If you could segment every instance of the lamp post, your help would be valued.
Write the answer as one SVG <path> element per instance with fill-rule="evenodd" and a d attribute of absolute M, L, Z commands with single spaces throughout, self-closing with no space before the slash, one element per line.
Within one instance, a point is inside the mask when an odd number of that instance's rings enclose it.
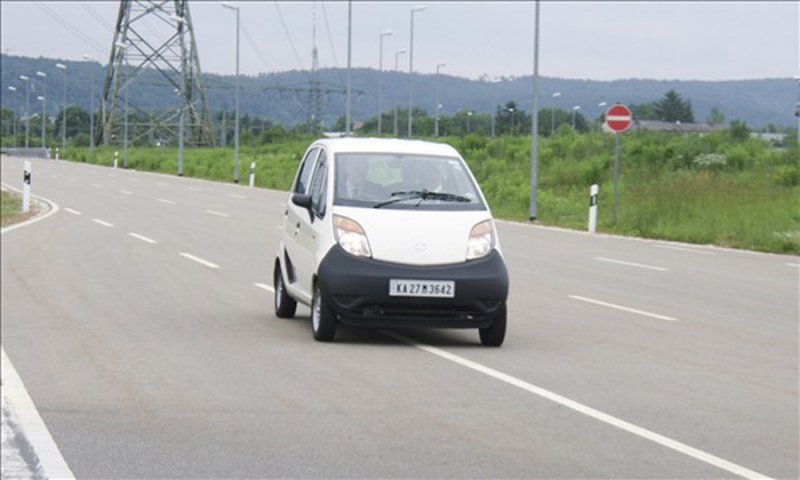
<path fill-rule="evenodd" d="M 67 66 L 60 63 L 56 63 L 56 67 L 62 70 L 63 76 L 62 108 L 62 121 L 61 130 L 62 144 L 61 148 L 62 158 L 65 153 L 66 125 L 66 72 Z"/>
<path fill-rule="evenodd" d="M 124 101 L 124 112 L 123 135 L 123 169 L 127 168 L 128 150 L 128 94 L 129 82 L 123 75 L 124 82 L 123 83 L 124 94 L 125 92 Z M 114 45 L 124 51 L 126 67 L 127 65 L 127 50 L 130 45 L 126 42 L 116 42 Z"/>
<path fill-rule="evenodd" d="M 572 120 L 572 127 L 574 131 L 576 128 L 576 115 L 577 111 L 581 108 L 579 105 L 577 105 L 573 107 Z"/>
<path fill-rule="evenodd" d="M 236 70 L 235 105 L 234 147 L 234 182 L 239 184 L 239 128 L 240 122 L 239 118 L 240 108 L 240 88 L 239 61 L 240 17 L 240 8 L 238 4 L 227 2 L 223 2 L 222 7 L 235 11 L 236 17 Z"/>
<path fill-rule="evenodd" d="M 436 65 L 436 108 L 435 125 L 435 129 L 434 136 L 437 137 L 439 136 L 439 128 L 440 110 L 441 106 L 440 101 L 440 90 L 439 86 L 440 68 L 446 66 L 446 63 L 441 63 Z"/>
<path fill-rule="evenodd" d="M 46 83 L 47 74 L 41 71 L 37 71 L 36 74 L 38 77 L 42 78 L 43 92 L 42 96 L 36 98 L 43 102 L 42 106 L 43 110 L 42 133 L 42 147 L 45 148 L 46 123 L 46 100 L 47 96 L 46 89 L 47 84 Z"/>
<path fill-rule="evenodd" d="M 387 30 L 380 33 L 379 38 L 380 47 L 379 48 L 379 84 L 378 107 L 378 125 L 377 129 L 378 135 L 382 135 L 382 110 L 383 88 L 383 41 L 384 37 L 394 34 L 392 30 Z"/>
<path fill-rule="evenodd" d="M 45 138 L 45 131 L 46 123 L 45 125 L 46 117 L 45 109 L 46 101 L 46 97 L 42 96 L 37 96 L 37 100 L 42 101 L 42 113 L 41 142 L 41 147 L 46 149 Z"/>
<path fill-rule="evenodd" d="M 18 105 L 19 101 L 15 96 L 15 102 L 13 112 L 14 116 L 13 117 L 13 122 L 12 126 L 13 134 L 13 141 L 12 148 L 16 149 L 17 133 L 17 123 Z M 8 90 L 12 92 L 16 92 L 17 91 L 16 87 L 12 86 L 8 86 Z"/>
<path fill-rule="evenodd" d="M 93 72 L 91 75 L 90 92 L 90 131 L 89 135 L 90 139 L 90 143 L 89 147 L 90 155 L 92 154 L 94 145 L 94 83 L 95 85 Z M 83 54 L 82 57 L 84 60 L 93 62 L 96 60 L 92 56 L 87 54 Z"/>
<path fill-rule="evenodd" d="M 510 129 L 510 135 L 513 136 L 514 134 L 514 113 L 515 109 L 513 108 L 508 108 L 508 110 L 510 113 L 510 122 L 511 120 Z"/>
<path fill-rule="evenodd" d="M 348 138 L 351 134 L 352 119 L 351 121 L 351 77 L 352 43 L 352 0 L 348 0 L 348 27 L 347 56 L 346 85 L 346 126 L 345 133 Z"/>
<path fill-rule="evenodd" d="M 397 88 L 395 85 L 393 98 L 394 110 L 394 133 L 395 137 L 399 137 L 398 122 L 398 118 L 397 95 Z M 406 53 L 407 49 L 400 49 L 395 52 L 395 72 L 397 73 L 399 70 L 399 65 L 398 60 L 400 55 Z"/>
<path fill-rule="evenodd" d="M 30 78 L 24 75 L 20 75 L 18 78 L 26 82 L 26 97 L 25 116 L 26 120 L 25 133 L 25 149 L 29 148 L 29 138 L 30 116 L 30 108 L 29 104 L 30 90 Z"/>
<path fill-rule="evenodd" d="M 426 6 L 424 5 L 419 5 L 412 8 L 410 12 L 410 37 L 409 60 L 409 97 L 408 120 L 408 138 L 412 138 L 413 128 L 412 126 L 413 122 L 413 59 L 414 37 L 414 14 L 425 10 Z"/>
<path fill-rule="evenodd" d="M 555 108 L 556 104 L 555 100 L 556 98 L 561 96 L 561 92 L 556 92 L 551 95 L 553 99 L 553 105 L 551 111 L 551 137 L 554 133 L 555 125 L 555 115 L 554 117 L 555 112 Z"/>
<path fill-rule="evenodd" d="M 471 131 L 471 118 L 473 114 L 473 112 L 472 111 L 468 111 L 467 114 L 467 133 L 468 135 Z"/>

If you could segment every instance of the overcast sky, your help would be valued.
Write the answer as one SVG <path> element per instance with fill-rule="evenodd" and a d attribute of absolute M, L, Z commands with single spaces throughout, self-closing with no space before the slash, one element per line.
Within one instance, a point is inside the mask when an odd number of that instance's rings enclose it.
<path fill-rule="evenodd" d="M 790 77 L 800 74 L 800 14 L 797 1 L 767 2 L 672 2 L 541 1 L 540 72 L 543 76 L 581 79 L 608 80 L 628 78 L 721 80 Z M 394 68 L 395 50 L 409 47 L 411 6 L 426 5 L 426 9 L 415 14 L 414 71 L 424 73 L 435 72 L 437 63 L 446 63 L 442 73 L 469 78 L 531 75 L 533 70 L 534 2 L 352 2 L 353 67 L 379 68 L 379 32 L 392 29 L 394 34 L 384 39 L 384 68 Z M 251 74 L 310 68 L 314 17 L 320 67 L 347 67 L 347 2 L 245 2 L 241 4 L 241 72 Z M 120 2 L 29 2 L 1 0 L 2 52 L 14 55 L 80 60 L 84 52 L 104 61 L 108 56 Z M 189 3 L 202 67 L 205 72 L 232 74 L 235 70 L 235 15 L 217 2 L 199 1 Z M 408 71 L 408 54 L 401 57 L 400 70 Z"/>

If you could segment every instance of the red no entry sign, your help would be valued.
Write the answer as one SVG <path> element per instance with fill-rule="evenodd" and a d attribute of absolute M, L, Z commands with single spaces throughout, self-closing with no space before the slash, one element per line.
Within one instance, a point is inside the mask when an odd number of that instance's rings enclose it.
<path fill-rule="evenodd" d="M 605 120 L 606 118 L 606 123 L 610 129 L 616 132 L 621 132 L 627 129 L 632 123 L 632 113 L 630 109 L 624 105 L 617 104 L 612 106 L 607 110 Z"/>

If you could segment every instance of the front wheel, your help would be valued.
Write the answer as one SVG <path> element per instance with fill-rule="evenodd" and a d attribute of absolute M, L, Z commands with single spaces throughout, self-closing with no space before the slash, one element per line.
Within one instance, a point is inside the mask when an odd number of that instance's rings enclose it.
<path fill-rule="evenodd" d="M 330 307 L 322 298 L 319 282 L 316 283 L 314 290 L 311 311 L 313 336 L 316 341 L 327 342 L 333 340 L 337 326 L 337 321 L 335 312 Z"/>
<path fill-rule="evenodd" d="M 282 276 L 280 265 L 276 262 L 274 273 L 274 308 L 276 316 L 280 318 L 293 318 L 296 312 L 297 302 L 288 295 Z"/>
<path fill-rule="evenodd" d="M 504 301 L 498 309 L 495 317 L 492 323 L 489 327 L 479 329 L 479 333 L 481 342 L 483 346 L 497 347 L 501 346 L 504 340 L 506 329 L 506 316 L 506 305 Z"/>

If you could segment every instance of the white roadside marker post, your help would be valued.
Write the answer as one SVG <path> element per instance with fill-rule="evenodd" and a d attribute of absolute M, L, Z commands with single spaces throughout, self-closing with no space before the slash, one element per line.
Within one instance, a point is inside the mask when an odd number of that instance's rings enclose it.
<path fill-rule="evenodd" d="M 250 170 L 249 183 L 249 187 L 254 187 L 255 169 L 255 162 L 251 162 Z"/>
<path fill-rule="evenodd" d="M 118 158 L 119 152 L 115 150 L 114 155 L 113 168 L 116 169 L 117 169 L 118 163 Z"/>
<path fill-rule="evenodd" d="M 56 147 L 56 149 L 55 160 L 59 160 L 59 156 L 60 152 L 59 147 Z"/>
<path fill-rule="evenodd" d="M 588 230 L 591 234 L 596 232 L 597 213 L 597 198 L 599 191 L 599 187 L 596 183 L 590 186 L 590 204 L 589 211 Z"/>
<path fill-rule="evenodd" d="M 30 193 L 31 177 L 32 169 L 30 161 L 25 161 L 24 164 L 23 185 L 22 208 L 22 213 L 27 213 L 30 208 Z"/>

